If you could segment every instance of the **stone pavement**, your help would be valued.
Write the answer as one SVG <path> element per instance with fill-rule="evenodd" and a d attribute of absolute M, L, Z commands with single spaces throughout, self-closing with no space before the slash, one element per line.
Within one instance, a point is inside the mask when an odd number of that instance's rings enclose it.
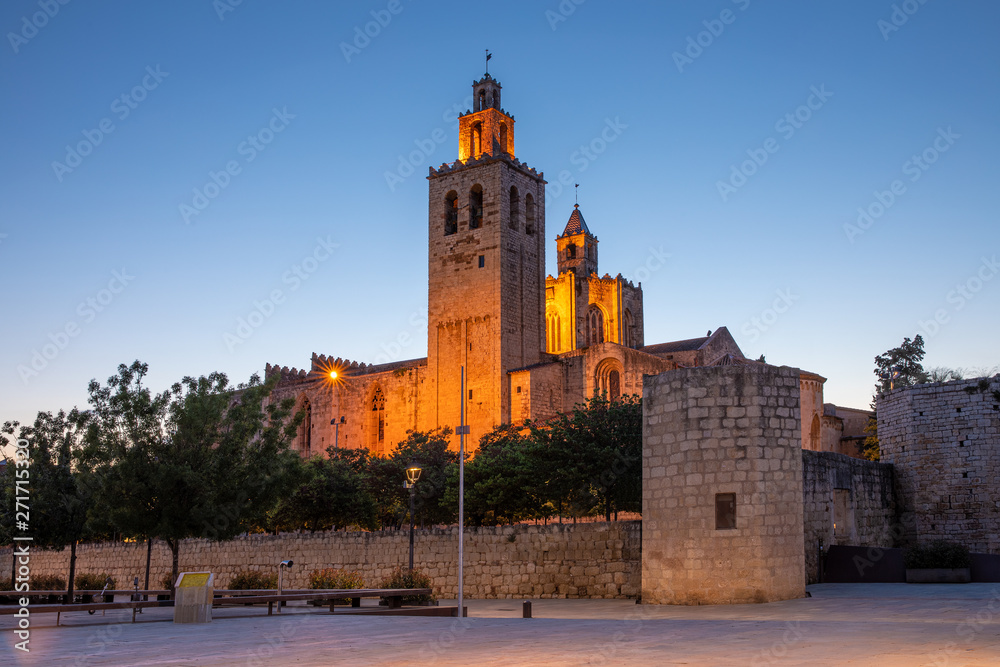
<path fill-rule="evenodd" d="M 31 653 L 14 650 L 13 617 L 0 616 L 0 664 L 5 665 L 358 665 L 460 664 L 533 665 L 932 665 L 937 666 L 1000 665 L 1000 584 L 930 585 L 884 584 L 828 584 L 809 586 L 811 598 L 756 605 L 683 607 L 638 605 L 629 600 L 533 600 L 533 619 L 521 619 L 521 600 L 468 600 L 469 619 L 333 615 L 304 605 L 290 606 L 279 616 L 266 617 L 266 607 L 216 609 L 213 624 L 187 627 L 170 623 L 171 609 L 148 609 L 136 624 L 129 623 L 131 612 L 64 615 L 64 627 L 55 627 L 54 614 L 32 616 Z"/>

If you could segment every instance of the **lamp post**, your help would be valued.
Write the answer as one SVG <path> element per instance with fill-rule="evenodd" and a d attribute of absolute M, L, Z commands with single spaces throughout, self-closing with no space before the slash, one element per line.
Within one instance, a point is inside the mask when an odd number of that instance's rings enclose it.
<path fill-rule="evenodd" d="M 412 577 L 414 554 L 414 515 L 415 493 L 415 485 L 419 478 L 422 472 L 422 468 L 417 464 L 412 462 L 406 470 L 406 476 L 407 480 L 404 484 L 404 488 L 409 489 L 409 511 L 410 517 L 409 540 L 409 570 Z"/>
<path fill-rule="evenodd" d="M 291 568 L 294 564 L 292 560 L 284 560 L 279 563 L 278 582 L 278 596 L 281 596 L 283 588 L 282 583 L 284 568 Z M 281 607 L 283 603 L 279 600 L 277 603 L 277 612 L 281 614 Z"/>
<path fill-rule="evenodd" d="M 335 448 L 339 448 L 339 426 L 346 423 L 346 416 L 341 416 L 338 421 L 337 417 L 331 420 L 330 424 L 335 426 Z"/>

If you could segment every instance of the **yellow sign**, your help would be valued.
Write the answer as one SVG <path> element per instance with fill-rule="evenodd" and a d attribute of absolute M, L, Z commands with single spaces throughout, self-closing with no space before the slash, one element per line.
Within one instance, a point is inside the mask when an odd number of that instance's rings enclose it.
<path fill-rule="evenodd" d="M 201 587 L 207 585 L 211 573 L 190 573 L 183 576 L 179 585 L 179 587 Z"/>

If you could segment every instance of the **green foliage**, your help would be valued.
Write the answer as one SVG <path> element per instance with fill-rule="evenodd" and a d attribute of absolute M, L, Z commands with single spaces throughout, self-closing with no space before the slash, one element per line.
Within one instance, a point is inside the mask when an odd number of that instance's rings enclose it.
<path fill-rule="evenodd" d="M 142 384 L 149 366 L 137 361 L 130 366 L 121 365 L 104 387 L 92 380 L 89 387 L 91 410 L 86 414 L 85 459 L 99 471 L 101 505 L 107 521 L 126 537 L 165 539 L 173 554 L 172 581 L 177 577 L 179 540 L 199 536 L 225 540 L 267 522 L 267 512 L 289 491 L 290 471 L 299 460 L 287 447 L 302 416 L 289 419 L 294 401 L 266 402 L 279 378 L 275 375 L 264 384 L 254 375 L 247 384 L 231 388 L 225 375 L 217 373 L 197 378 L 186 377 L 168 392 L 154 394 Z"/>
<path fill-rule="evenodd" d="M 904 551 L 904 559 L 905 567 L 909 569 L 958 569 L 971 567 L 971 558 L 968 548 L 963 545 L 945 540 L 936 540 L 929 544 L 913 547 Z"/>
<path fill-rule="evenodd" d="M 576 406 L 571 414 L 560 415 L 545 429 L 534 426 L 532 432 L 540 446 L 536 451 L 532 470 L 543 479 L 543 495 L 562 513 L 565 506 L 580 514 L 600 513 L 608 520 L 619 511 L 641 511 L 641 442 L 642 428 L 641 399 L 637 396 L 624 396 L 618 399 L 596 396 L 585 404 Z"/>
<path fill-rule="evenodd" d="M 875 357 L 875 373 L 877 380 L 875 388 L 875 397 L 894 388 L 917 385 L 928 381 L 928 375 L 920 364 L 924 356 L 924 341 L 921 335 L 917 334 L 912 341 L 906 336 L 901 345 Z M 877 433 L 877 415 L 873 414 L 865 425 L 866 438 L 863 444 L 863 455 L 869 460 L 880 461 L 880 448 Z M 874 413 L 877 409 L 876 401 L 873 397 L 872 407 Z"/>
<path fill-rule="evenodd" d="M 57 575 L 32 575 L 30 578 L 30 589 L 33 591 L 63 591 L 67 590 L 66 579 Z"/>
<path fill-rule="evenodd" d="M 513 426 L 505 424 L 482 436 L 474 458 L 465 465 L 465 511 L 469 525 L 477 526 L 507 524 L 542 515 L 544 501 L 538 494 L 538 472 L 533 467 L 535 460 L 535 442 L 530 435 Z M 446 493 L 446 503 L 457 508 L 458 492 L 458 471 L 456 465 L 452 471 Z"/>
<path fill-rule="evenodd" d="M 380 588 L 389 589 L 433 588 L 431 578 L 416 568 L 411 571 L 407 568 L 400 566 L 381 582 Z M 430 595 L 415 595 L 402 597 L 402 603 L 408 603 L 432 602 L 437 598 L 432 594 Z"/>
<path fill-rule="evenodd" d="M 266 573 L 255 571 L 241 571 L 232 577 L 227 588 L 234 590 L 256 590 L 269 589 L 276 590 L 278 583 L 278 576 L 276 572 Z"/>
<path fill-rule="evenodd" d="M 271 520 L 271 526 L 278 530 L 293 530 L 303 527 L 311 531 L 326 530 L 336 527 L 356 526 L 360 528 L 371 529 L 376 527 L 376 504 L 366 488 L 364 472 L 368 456 L 365 450 L 343 450 L 328 448 L 328 458 L 315 457 L 299 464 L 301 471 L 297 476 L 299 480 L 291 494 L 280 502 Z"/>
<path fill-rule="evenodd" d="M 343 569 L 329 568 L 313 570 L 309 576 L 309 589 L 360 589 L 365 588 L 365 582 L 360 572 Z"/>
<path fill-rule="evenodd" d="M 79 590 L 100 590 L 104 589 L 106 582 L 111 576 L 106 573 L 81 573 L 76 576 L 75 583 L 75 588 Z M 116 588 L 116 581 L 111 577 L 111 582 L 108 586 L 108 590 L 112 590 Z"/>
<path fill-rule="evenodd" d="M 452 469 L 457 467 L 458 453 L 449 449 L 449 440 L 453 431 L 449 428 L 440 428 L 425 432 L 408 430 L 407 439 L 397 445 L 390 458 L 399 473 L 394 483 L 404 499 L 404 505 L 408 506 L 408 491 L 402 488 L 406 468 L 412 463 L 418 463 L 422 469 L 421 475 L 414 488 L 415 498 L 415 515 L 420 524 L 447 524 L 457 520 L 457 505 L 451 505 L 447 500 L 446 496 Z"/>

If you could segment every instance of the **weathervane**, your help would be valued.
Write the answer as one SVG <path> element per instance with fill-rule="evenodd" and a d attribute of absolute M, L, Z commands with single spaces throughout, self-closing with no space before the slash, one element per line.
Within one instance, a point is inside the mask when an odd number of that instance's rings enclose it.
<path fill-rule="evenodd" d="M 485 49 L 486 55 L 486 73 L 488 76 L 488 65 L 489 61 L 492 57 L 492 55 L 489 51 L 489 49 Z"/>
<path fill-rule="evenodd" d="M 578 207 L 578 193 L 579 183 L 575 184 L 575 206 Z"/>

